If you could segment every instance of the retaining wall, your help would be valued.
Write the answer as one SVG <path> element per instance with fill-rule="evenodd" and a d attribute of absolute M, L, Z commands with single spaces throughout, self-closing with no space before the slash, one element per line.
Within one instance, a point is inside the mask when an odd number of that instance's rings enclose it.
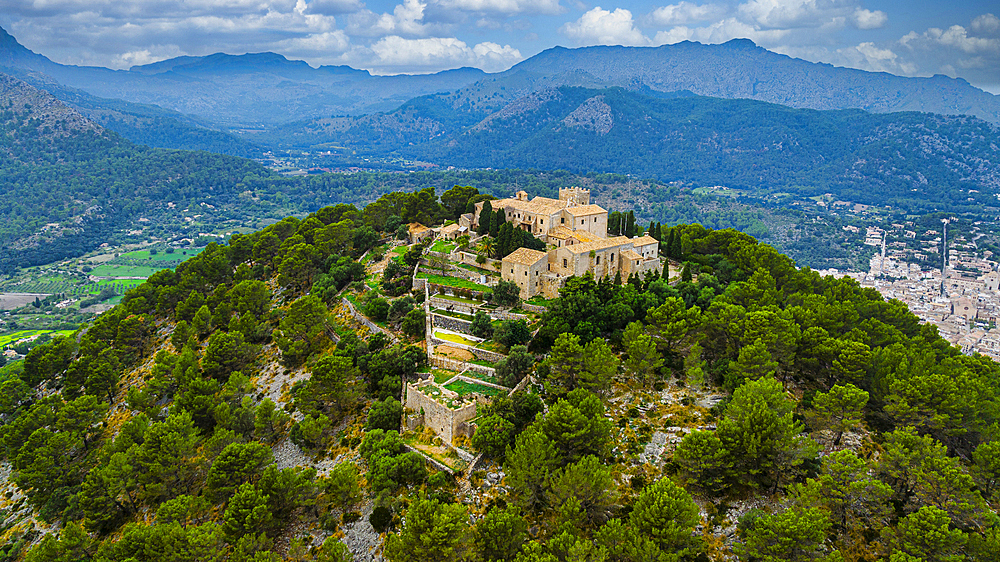
<path fill-rule="evenodd" d="M 450 257 L 454 261 L 489 270 L 499 271 L 496 267 L 496 265 L 502 261 L 493 259 L 487 258 L 485 263 L 481 264 L 477 262 L 478 255 L 473 253 L 460 251 L 458 252 L 453 252 Z"/>
<path fill-rule="evenodd" d="M 465 334 L 472 335 L 472 322 L 448 316 L 435 313 L 431 313 L 433 318 L 433 325 L 441 327 Z"/>
<path fill-rule="evenodd" d="M 462 361 L 439 355 L 429 356 L 429 362 L 436 367 L 453 371 L 460 373 L 467 371 L 471 371 L 482 375 L 496 377 L 496 370 L 490 367 Z"/>
<path fill-rule="evenodd" d="M 441 298 L 436 296 L 430 296 L 430 304 L 434 307 L 467 314 L 474 315 L 478 307 L 472 304 L 459 302 Z"/>
<path fill-rule="evenodd" d="M 547 312 L 547 308 L 542 306 L 528 303 L 522 301 L 519 307 L 527 311 L 541 314 L 542 313 Z"/>
<path fill-rule="evenodd" d="M 478 358 L 492 363 L 496 363 L 501 360 L 506 358 L 506 356 L 500 353 L 495 352 L 478 348 L 472 348 L 468 350 L 470 351 Z"/>
<path fill-rule="evenodd" d="M 515 313 L 501 310 L 490 310 L 488 312 L 493 319 L 502 320 L 528 320 L 527 316 L 519 313 Z"/>
<path fill-rule="evenodd" d="M 352 317 L 361 323 L 373 333 L 383 333 L 394 342 L 398 342 L 398 338 L 390 332 L 380 327 L 358 311 L 348 299 L 342 297 L 342 303 L 346 305 Z"/>

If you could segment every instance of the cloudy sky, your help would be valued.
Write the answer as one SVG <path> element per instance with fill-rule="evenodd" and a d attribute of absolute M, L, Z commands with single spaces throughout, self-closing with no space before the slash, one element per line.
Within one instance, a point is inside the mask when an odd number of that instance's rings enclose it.
<path fill-rule="evenodd" d="M 624 0 L 595 3 L 582 0 L 0 0 L 0 24 L 27 47 L 58 62 L 124 68 L 176 56 L 273 51 L 314 65 L 345 64 L 379 73 L 420 73 L 471 65 L 489 71 L 500 71 L 555 44 L 570 47 L 603 44 L 654 46 L 688 40 L 717 44 L 733 38 L 748 38 L 770 50 L 813 61 L 911 76 L 939 74 L 962 77 L 977 86 L 1000 95 L 1000 8 L 995 0 L 725 0 L 658 3 L 654 0 Z"/>

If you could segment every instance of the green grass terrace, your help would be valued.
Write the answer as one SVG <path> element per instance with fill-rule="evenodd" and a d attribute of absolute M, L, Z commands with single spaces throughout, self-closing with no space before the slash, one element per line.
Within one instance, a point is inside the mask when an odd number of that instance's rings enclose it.
<path fill-rule="evenodd" d="M 480 384 L 471 383 L 463 380 L 459 380 L 445 386 L 446 389 L 456 392 L 460 396 L 464 396 L 475 392 L 483 395 L 491 397 L 503 394 L 507 391 Z"/>
<path fill-rule="evenodd" d="M 424 279 L 433 284 L 450 287 L 474 290 L 484 292 L 492 292 L 492 288 L 481 284 L 458 278 L 447 276 L 421 272 L 417 274 L 417 279 Z"/>

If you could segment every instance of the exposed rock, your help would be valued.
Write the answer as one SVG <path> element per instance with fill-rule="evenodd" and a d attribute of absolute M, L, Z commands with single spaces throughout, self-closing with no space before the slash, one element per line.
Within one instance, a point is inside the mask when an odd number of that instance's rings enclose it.
<path fill-rule="evenodd" d="M 611 108 L 604 100 L 604 95 L 599 95 L 587 100 L 565 118 L 562 123 L 567 127 L 590 130 L 605 136 L 612 128 L 614 123 Z"/>

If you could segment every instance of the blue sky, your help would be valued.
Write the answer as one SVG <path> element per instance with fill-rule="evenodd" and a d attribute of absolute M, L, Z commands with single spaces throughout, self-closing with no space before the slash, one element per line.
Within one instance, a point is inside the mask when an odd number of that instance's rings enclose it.
<path fill-rule="evenodd" d="M 1000 6 L 994 1 L 779 0 L 655 1 L 587 2 L 583 0 L 0 0 L 0 24 L 29 48 L 59 62 L 125 68 L 176 56 L 273 51 L 314 65 L 345 64 L 383 74 L 431 72 L 461 66 L 475 66 L 491 72 L 501 70 L 556 44 L 568 47 L 602 44 L 659 45 L 686 40 L 717 44 L 734 38 L 748 38 L 767 49 L 812 61 L 910 76 L 941 74 L 960 77 L 981 88 L 1000 95 Z"/>

